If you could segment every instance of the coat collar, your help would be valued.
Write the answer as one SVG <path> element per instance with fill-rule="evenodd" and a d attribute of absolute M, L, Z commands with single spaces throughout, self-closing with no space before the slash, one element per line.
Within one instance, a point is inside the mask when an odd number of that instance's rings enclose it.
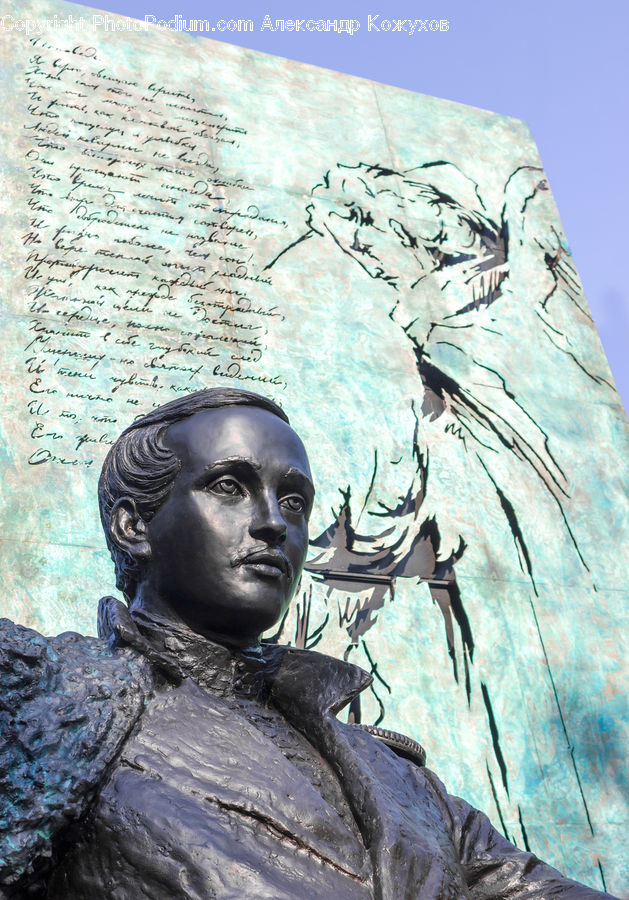
<path fill-rule="evenodd" d="M 372 676 L 359 667 L 314 651 L 263 643 L 256 648 L 238 650 L 219 645 L 183 626 L 176 626 L 147 613 L 132 617 L 125 605 L 113 597 L 105 597 L 100 600 L 98 620 L 99 635 L 113 647 L 123 644 L 132 646 L 146 657 L 172 681 L 179 682 L 190 676 L 208 691 L 226 698 L 233 694 L 254 697 L 262 702 L 272 699 L 288 718 L 297 723 L 314 716 L 316 720 L 326 713 L 336 714 L 372 682 Z"/>
<path fill-rule="evenodd" d="M 334 716 L 346 706 L 373 681 L 372 676 L 357 666 L 317 652 L 290 647 L 282 647 L 283 657 L 272 685 L 271 697 L 293 722 L 304 716 L 318 720 L 322 715 L 329 713 Z"/>

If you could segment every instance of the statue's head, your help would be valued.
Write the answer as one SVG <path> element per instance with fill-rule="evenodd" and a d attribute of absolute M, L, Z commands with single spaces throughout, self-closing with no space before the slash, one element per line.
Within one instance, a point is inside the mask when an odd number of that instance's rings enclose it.
<path fill-rule="evenodd" d="M 279 406 L 258 394 L 232 389 L 209 389 L 179 398 L 152 411 L 125 430 L 108 453 L 98 486 L 101 518 L 116 570 L 117 584 L 132 608 L 143 608 L 175 621 L 182 621 L 197 631 L 227 642 L 249 643 L 281 619 L 297 588 L 308 545 L 308 523 L 314 492 L 307 456 L 303 444 Z"/>

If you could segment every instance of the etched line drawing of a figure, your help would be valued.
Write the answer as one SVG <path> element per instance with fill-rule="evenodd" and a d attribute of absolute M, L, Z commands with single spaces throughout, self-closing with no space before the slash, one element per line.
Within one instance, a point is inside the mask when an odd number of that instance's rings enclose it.
<path fill-rule="evenodd" d="M 514 555 L 531 588 L 531 611 L 555 696 L 554 679 L 536 612 L 538 587 L 530 524 L 514 483 L 521 482 L 550 509 L 557 538 L 594 591 L 588 565 L 569 519 L 570 478 L 553 448 L 552 441 L 518 391 L 527 362 L 517 359 L 512 374 L 501 319 L 504 314 L 525 329 L 534 327 L 543 353 L 555 354 L 606 401 L 614 387 L 591 366 L 587 340 L 596 340 L 593 327 L 579 331 L 580 356 L 576 354 L 571 336 L 575 323 L 592 324 L 565 240 L 543 214 L 550 197 L 542 169 L 523 165 L 508 177 L 497 209 L 490 211 L 479 186 L 453 163 L 437 159 L 404 171 L 366 162 L 334 164 L 315 184 L 305 210 L 305 229 L 266 264 L 271 271 L 297 252 L 307 256 L 323 247 L 361 269 L 366 279 L 382 286 L 383 303 L 405 336 L 417 375 L 416 429 L 409 441 L 416 464 L 416 479 L 392 508 L 370 491 L 360 511 L 361 527 L 354 523 L 350 486 L 338 485 L 344 499 L 328 529 L 312 541 L 317 554 L 305 568 L 326 584 L 329 597 L 339 597 L 339 616 L 348 634 L 347 659 L 360 640 L 368 655 L 368 634 L 378 611 L 394 594 L 397 578 L 414 578 L 428 583 L 432 598 L 442 615 L 453 674 L 470 696 L 475 624 L 468 614 L 465 595 L 456 581 L 457 566 L 474 535 L 453 531 L 447 509 L 432 500 L 430 466 L 446 445 L 459 467 L 458 478 L 490 494 L 512 542 Z M 382 720 L 386 702 L 386 672 L 373 665 L 374 689 Z M 577 764 L 571 752 L 571 763 L 585 819 L 592 834 L 594 829 Z M 491 685 L 481 685 L 489 729 L 495 737 L 495 720 L 491 702 Z M 507 769 L 497 741 L 493 740 L 496 765 L 508 795 Z M 517 284 L 533 285 L 535 301 L 522 310 Z M 569 728 L 558 700 L 556 705 L 568 749 L 573 748 Z M 380 462 L 375 440 L 373 482 Z M 351 720 L 361 720 L 358 702 L 350 713 Z M 535 344 L 528 329 L 523 348 Z M 491 789 L 499 812 L 500 806 L 490 775 Z"/>

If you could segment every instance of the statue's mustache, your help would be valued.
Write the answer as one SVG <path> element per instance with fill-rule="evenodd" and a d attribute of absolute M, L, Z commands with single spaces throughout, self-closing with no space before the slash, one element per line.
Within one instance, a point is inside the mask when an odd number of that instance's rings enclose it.
<path fill-rule="evenodd" d="M 294 569 L 288 557 L 280 550 L 276 548 L 260 548 L 238 554 L 231 562 L 231 567 L 236 567 L 242 565 L 260 563 L 271 565 L 278 568 L 292 580 L 294 576 Z"/>

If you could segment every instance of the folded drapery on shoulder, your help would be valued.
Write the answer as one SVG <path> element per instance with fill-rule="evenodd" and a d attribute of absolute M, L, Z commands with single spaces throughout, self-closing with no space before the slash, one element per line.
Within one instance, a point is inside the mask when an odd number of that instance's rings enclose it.
<path fill-rule="evenodd" d="M 0 888 L 10 896 L 23 885 L 36 883 L 50 869 L 67 825 L 76 820 L 88 809 L 105 771 L 140 714 L 150 682 L 150 665 L 132 649 L 111 650 L 103 641 L 69 632 L 49 639 L 32 630 L 2 619 L 0 623 L 0 734 Z"/>

